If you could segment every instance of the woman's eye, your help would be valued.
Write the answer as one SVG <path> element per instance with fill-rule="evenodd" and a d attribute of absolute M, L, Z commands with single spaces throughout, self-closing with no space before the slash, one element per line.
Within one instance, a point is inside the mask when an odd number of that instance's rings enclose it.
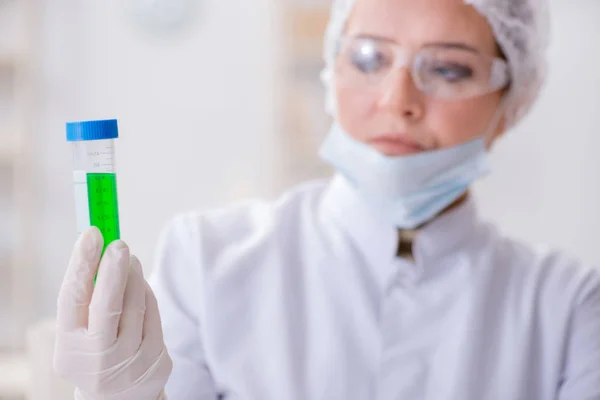
<path fill-rule="evenodd" d="M 431 72 L 436 76 L 440 77 L 449 82 L 456 82 L 468 79 L 473 77 L 473 71 L 470 67 L 462 65 L 451 63 L 439 63 L 431 66 Z"/>
<path fill-rule="evenodd" d="M 378 71 L 387 65 L 387 61 L 385 56 L 383 53 L 371 48 L 360 48 L 351 52 L 351 61 L 354 66 L 359 70 L 364 73 L 372 73 Z"/>

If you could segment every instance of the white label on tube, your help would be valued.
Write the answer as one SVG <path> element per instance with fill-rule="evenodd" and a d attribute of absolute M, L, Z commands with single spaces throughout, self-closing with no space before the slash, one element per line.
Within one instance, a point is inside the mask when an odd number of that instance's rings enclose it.
<path fill-rule="evenodd" d="M 78 234 L 80 234 L 91 225 L 90 218 L 89 203 L 87 181 L 87 175 L 86 171 L 74 171 L 73 175 L 74 183 L 76 217 Z"/>

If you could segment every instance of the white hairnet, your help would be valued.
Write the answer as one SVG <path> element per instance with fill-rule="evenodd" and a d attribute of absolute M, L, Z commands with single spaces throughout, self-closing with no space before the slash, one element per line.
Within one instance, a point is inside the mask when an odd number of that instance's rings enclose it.
<path fill-rule="evenodd" d="M 546 50 L 549 39 L 549 8 L 547 0 L 464 0 L 466 4 L 470 4 L 486 18 L 492 29 L 496 39 L 508 61 L 511 74 L 511 86 L 504 103 L 506 108 L 506 128 L 510 127 L 517 123 L 529 110 L 537 98 L 546 74 Z M 327 107 L 329 112 L 334 114 L 336 105 L 333 87 L 333 70 L 338 42 L 344 31 L 346 23 L 356 0 L 334 0 L 329 24 L 326 32 L 324 53 L 326 65 L 322 78 L 327 90 Z"/>

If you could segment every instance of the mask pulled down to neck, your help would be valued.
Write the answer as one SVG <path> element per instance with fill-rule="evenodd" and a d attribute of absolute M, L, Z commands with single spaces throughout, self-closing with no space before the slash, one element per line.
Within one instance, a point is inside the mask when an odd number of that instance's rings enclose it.
<path fill-rule="evenodd" d="M 478 138 L 450 148 L 425 152 L 412 155 L 391 157 L 384 155 L 367 145 L 354 139 L 344 131 L 336 121 L 320 147 L 320 156 L 348 180 L 377 213 L 401 229 L 413 229 L 429 221 L 460 197 L 474 181 L 488 174 L 490 169 L 486 146 L 485 135 Z"/>

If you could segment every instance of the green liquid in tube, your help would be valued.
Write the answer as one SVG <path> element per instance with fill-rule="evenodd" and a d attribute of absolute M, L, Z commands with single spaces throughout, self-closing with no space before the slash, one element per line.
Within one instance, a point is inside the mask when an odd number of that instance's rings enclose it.
<path fill-rule="evenodd" d="M 87 173 L 87 184 L 90 219 L 90 224 L 98 228 L 102 234 L 104 241 L 104 245 L 102 251 L 102 256 L 108 245 L 114 241 L 120 239 L 120 231 L 116 177 L 116 173 Z M 96 276 L 93 281 L 96 282 Z"/>

